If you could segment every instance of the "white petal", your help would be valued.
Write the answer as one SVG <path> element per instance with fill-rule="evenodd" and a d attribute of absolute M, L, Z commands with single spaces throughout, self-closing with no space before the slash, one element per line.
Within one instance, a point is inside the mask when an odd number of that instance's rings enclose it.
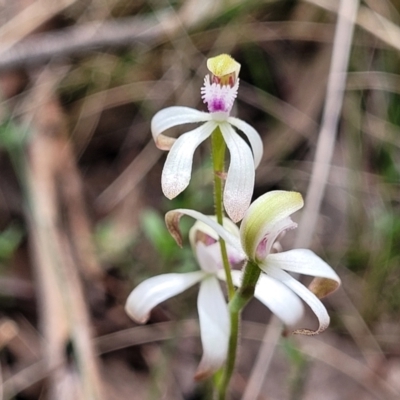
<path fill-rule="evenodd" d="M 293 227 L 292 222 L 288 217 L 303 206 L 303 200 L 300 193 L 287 191 L 281 191 L 271 191 L 261 196 L 251 204 L 245 215 L 240 227 L 241 242 L 244 250 L 250 259 L 259 261 L 263 258 L 258 258 L 257 251 L 260 244 L 270 249 L 276 237 L 277 232 L 279 232 L 287 226 L 287 228 Z M 261 243 L 266 241 L 270 243 Z"/>
<path fill-rule="evenodd" d="M 203 122 L 211 120 L 210 114 L 187 107 L 174 106 L 163 109 L 156 113 L 152 119 L 151 124 L 151 129 L 154 141 L 159 148 L 163 150 L 169 150 L 174 142 L 176 140 L 161 134 L 163 132 L 172 127 L 188 123 L 192 123 Z"/>
<path fill-rule="evenodd" d="M 201 338 L 203 349 L 203 355 L 195 376 L 196 379 L 203 379 L 207 378 L 217 371 L 222 365 L 226 361 L 230 331 L 230 326 L 228 308 L 217 279 L 211 276 L 201 282 L 198 298 L 198 309 L 200 325 Z"/>
<path fill-rule="evenodd" d="M 261 161 L 263 153 L 263 143 L 261 138 L 257 131 L 250 125 L 244 121 L 240 119 L 233 117 L 229 117 L 227 121 L 229 123 L 236 127 L 244 133 L 247 137 L 251 146 L 253 153 L 254 161 L 254 165 L 256 169 Z"/>
<path fill-rule="evenodd" d="M 267 259 L 267 264 L 272 265 L 287 271 L 318 277 L 328 278 L 340 283 L 340 279 L 334 270 L 324 261 L 313 252 L 307 249 L 296 249 L 288 251 L 269 255 Z"/>
<path fill-rule="evenodd" d="M 293 291 L 308 304 L 318 319 L 319 327 L 316 331 L 309 329 L 304 329 L 296 330 L 295 333 L 311 335 L 320 333 L 328 327 L 330 322 L 330 318 L 325 307 L 319 299 L 314 294 L 298 281 L 284 271 L 271 265 L 260 265 L 261 269 L 273 278 L 277 279 L 280 281 Z"/>
<path fill-rule="evenodd" d="M 188 185 L 190 181 L 192 168 L 193 156 L 195 150 L 204 140 L 208 138 L 216 127 L 216 123 L 211 121 L 191 131 L 184 134 L 175 141 L 168 155 L 163 169 L 161 181 L 163 192 L 167 198 L 172 199 L 182 192 Z"/>
<path fill-rule="evenodd" d="M 210 252 L 210 246 L 206 246 L 203 242 L 198 242 L 196 245 L 196 255 L 199 265 L 204 272 L 211 273 L 215 273 L 219 270 L 218 261 L 219 261 L 216 252 L 212 248 Z M 219 243 L 215 243 L 218 245 L 218 251 L 219 249 Z"/>
<path fill-rule="evenodd" d="M 166 213 L 165 218 L 166 224 L 169 231 L 179 245 L 182 246 L 182 239 L 181 234 L 179 228 L 179 221 L 182 215 L 187 215 L 195 219 L 203 222 L 209 226 L 223 239 L 232 246 L 240 253 L 245 257 L 239 240 L 237 237 L 220 225 L 214 220 L 207 216 L 197 211 L 188 209 L 176 209 L 170 211 Z"/>
<path fill-rule="evenodd" d="M 140 284 L 132 291 L 127 300 L 125 308 L 128 315 L 134 320 L 139 323 L 144 323 L 148 320 L 151 310 L 160 303 L 182 292 L 196 283 L 203 279 L 205 275 L 203 271 L 194 271 L 196 272 L 182 273 L 183 274 L 173 273 L 160 275 L 147 279 Z"/>
<path fill-rule="evenodd" d="M 255 175 L 253 157 L 249 147 L 246 143 L 233 129 L 228 123 L 220 123 L 219 126 L 230 153 L 230 163 L 225 184 L 224 193 L 224 206 L 229 217 L 235 222 L 237 222 L 242 219 L 250 204 L 253 192 Z"/>
<path fill-rule="evenodd" d="M 295 325 L 303 317 L 304 307 L 299 297 L 279 281 L 270 277 L 267 275 L 262 273 L 259 279 L 256 287 L 254 296 L 267 307 L 288 326 Z M 233 283 L 236 287 L 240 287 L 242 280 L 242 271 L 232 270 L 231 273 Z M 226 279 L 224 271 L 219 271 L 218 274 L 219 279 L 226 281 Z"/>
<path fill-rule="evenodd" d="M 303 315 L 304 307 L 299 297 L 283 284 L 275 279 L 272 278 L 265 274 L 261 274 L 255 290 L 255 297 L 260 301 L 282 320 L 286 325 L 290 326 L 299 322 Z"/>
<path fill-rule="evenodd" d="M 292 272 L 310 275 L 315 277 L 308 287 L 308 289 L 320 299 L 334 292 L 341 285 L 341 280 L 332 268 L 313 252 L 307 249 L 297 249 L 276 254 L 272 254 L 267 257 L 266 264 L 271 265 Z"/>

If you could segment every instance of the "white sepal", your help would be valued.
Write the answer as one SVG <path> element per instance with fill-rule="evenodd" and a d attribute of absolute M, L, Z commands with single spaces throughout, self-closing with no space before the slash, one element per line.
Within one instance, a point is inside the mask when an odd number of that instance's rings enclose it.
<path fill-rule="evenodd" d="M 218 282 L 215 276 L 211 275 L 201 282 L 198 298 L 198 308 L 201 338 L 203 349 L 203 355 L 195 376 L 197 380 L 208 378 L 216 372 L 226 361 L 230 331 L 229 315 L 227 305 Z"/>
<path fill-rule="evenodd" d="M 282 269 L 270 265 L 264 266 L 260 265 L 260 268 L 264 270 L 270 276 L 280 281 L 306 302 L 318 319 L 319 326 L 317 330 L 307 329 L 300 329 L 295 331 L 294 333 L 313 335 L 321 333 L 329 326 L 330 318 L 325 307 L 319 299 L 307 288 Z"/>
<path fill-rule="evenodd" d="M 250 125 L 244 121 L 240 119 L 233 117 L 229 117 L 227 121 L 229 123 L 237 128 L 245 134 L 249 141 L 250 145 L 252 149 L 254 161 L 254 167 L 257 168 L 261 161 L 263 153 L 263 143 L 261 138 L 257 131 Z"/>
<path fill-rule="evenodd" d="M 202 112 L 192 108 L 179 106 L 173 106 L 161 110 L 154 115 L 151 122 L 151 129 L 154 141 L 159 148 L 163 150 L 169 150 L 176 139 L 163 135 L 161 133 L 172 127 L 188 123 L 195 123 L 208 121 L 212 119 L 209 113 Z"/>
<path fill-rule="evenodd" d="M 220 123 L 220 129 L 230 153 L 230 162 L 224 189 L 224 206 L 229 217 L 235 222 L 240 221 L 243 217 L 250 204 L 254 187 L 255 173 L 253 156 L 249 147 L 246 143 L 234 130 L 228 123 Z"/>
<path fill-rule="evenodd" d="M 201 221 L 196 221 L 193 225 L 189 231 L 189 239 L 192 247 L 194 250 L 197 239 L 199 233 L 203 234 L 216 241 L 219 239 L 219 235 L 208 225 Z M 234 224 L 229 218 L 225 217 L 223 219 L 223 226 L 225 229 L 239 238 L 239 229 L 236 224 Z M 211 220 L 217 221 L 216 216 L 208 216 Z"/>
<path fill-rule="evenodd" d="M 201 242 L 196 243 L 196 255 L 199 265 L 203 271 L 207 273 L 211 273 L 216 274 L 219 268 L 218 265 L 218 255 L 215 251 L 209 251 L 209 246 L 207 246 Z M 218 246 L 219 251 L 219 243 Z"/>
<path fill-rule="evenodd" d="M 298 296 L 280 282 L 262 273 L 257 283 L 254 296 L 275 314 L 285 325 L 290 326 L 295 325 L 302 318 L 304 311 L 304 307 Z M 240 287 L 242 278 L 242 272 L 237 270 L 232 270 L 231 273 L 233 284 L 238 287 Z M 224 271 L 219 271 L 218 276 L 221 280 L 226 280 Z"/>
<path fill-rule="evenodd" d="M 220 225 L 214 220 L 207 216 L 197 211 L 188 209 L 176 209 L 170 211 L 166 213 L 165 217 L 166 225 L 170 233 L 174 238 L 178 244 L 178 245 L 182 246 L 182 238 L 181 233 L 179 227 L 179 221 L 182 215 L 187 215 L 206 224 L 210 227 L 223 239 L 229 244 L 234 247 L 237 251 L 245 257 L 239 239 L 235 235 L 228 231 Z"/>
<path fill-rule="evenodd" d="M 182 292 L 204 278 L 204 271 L 196 271 L 192 272 L 179 274 L 180 273 L 172 273 L 155 276 L 144 281 L 135 288 L 128 297 L 125 307 L 127 314 L 134 320 L 139 323 L 144 323 L 148 320 L 151 310 L 156 306 L 162 302 Z"/>
<path fill-rule="evenodd" d="M 216 122 L 210 121 L 197 128 L 180 136 L 175 142 L 168 154 L 162 173 L 161 183 L 163 192 L 167 198 L 172 199 L 182 192 L 190 183 L 194 151 L 201 143 L 211 135 L 216 126 Z"/>
<path fill-rule="evenodd" d="M 340 278 L 332 268 L 312 251 L 308 249 L 295 249 L 284 252 L 272 254 L 268 255 L 268 265 L 273 265 L 284 270 L 296 273 L 318 277 L 327 278 L 336 281 L 339 286 L 340 284 Z"/>
<path fill-rule="evenodd" d="M 303 315 L 304 311 L 304 307 L 301 301 L 297 295 L 283 284 L 275 279 L 272 278 L 267 275 L 262 273 L 258 281 L 255 291 L 255 297 L 271 310 L 285 325 L 292 326 L 299 322 Z"/>

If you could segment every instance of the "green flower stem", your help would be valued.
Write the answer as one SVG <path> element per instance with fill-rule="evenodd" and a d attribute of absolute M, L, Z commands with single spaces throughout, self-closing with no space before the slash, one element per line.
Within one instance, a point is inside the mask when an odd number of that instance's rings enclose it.
<path fill-rule="evenodd" d="M 212 156 L 214 175 L 214 198 L 215 210 L 217 221 L 220 225 L 223 225 L 224 210 L 223 209 L 223 182 L 222 175 L 224 174 L 225 154 L 226 145 L 221 132 L 219 128 L 216 128 L 211 137 L 212 147 Z M 232 279 L 225 241 L 221 238 L 219 239 L 222 259 L 225 273 L 228 290 L 228 296 L 229 300 L 233 298 L 235 291 Z"/>
<path fill-rule="evenodd" d="M 261 271 L 257 264 L 251 261 L 248 261 L 244 269 L 242 285 L 236 292 L 229 304 L 229 308 L 231 325 L 231 330 L 228 351 L 228 357 L 224 373 L 219 386 L 219 400 L 225 400 L 227 388 L 234 369 L 236 357 L 239 332 L 239 324 L 241 311 L 254 295 L 255 288 L 260 275 Z"/>
<path fill-rule="evenodd" d="M 248 261 L 244 270 L 242 285 L 236 292 L 233 284 L 225 241 L 220 238 L 220 244 L 221 252 L 228 290 L 231 331 L 229 340 L 228 351 L 228 356 L 226 366 L 221 375 L 216 375 L 218 391 L 218 396 L 219 400 L 225 400 L 228 386 L 234 369 L 236 357 L 239 333 L 240 317 L 241 311 L 253 296 L 257 282 L 261 272 L 260 268 L 253 261 Z M 221 132 L 218 127 L 212 134 L 212 155 L 214 175 L 214 195 L 215 211 L 218 223 L 223 226 L 224 209 L 223 211 L 223 179 L 225 154 L 226 146 Z"/>

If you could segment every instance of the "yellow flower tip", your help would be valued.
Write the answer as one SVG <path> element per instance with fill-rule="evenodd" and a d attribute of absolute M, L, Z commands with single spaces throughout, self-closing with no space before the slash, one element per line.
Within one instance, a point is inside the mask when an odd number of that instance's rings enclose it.
<path fill-rule="evenodd" d="M 233 59 L 230 55 L 226 54 L 223 54 L 207 59 L 207 67 L 212 75 L 212 81 L 219 84 L 233 86 L 235 83 L 239 74 L 240 69 L 241 65 Z"/>
<path fill-rule="evenodd" d="M 293 202 L 298 204 L 300 209 L 301 208 L 304 206 L 304 200 L 302 194 L 298 192 L 290 191 L 292 192 L 288 192 L 288 196 L 287 196 L 289 199 L 290 197 Z"/>

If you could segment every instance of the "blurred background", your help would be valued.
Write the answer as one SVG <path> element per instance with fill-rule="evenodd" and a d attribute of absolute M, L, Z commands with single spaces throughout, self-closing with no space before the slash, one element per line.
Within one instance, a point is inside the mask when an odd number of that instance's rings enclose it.
<path fill-rule="evenodd" d="M 199 97 L 208 57 L 227 52 L 241 63 L 241 83 L 234 113 L 256 128 L 264 141 L 264 158 L 256 173 L 254 198 L 272 189 L 298 190 L 306 197 L 314 166 L 326 96 L 339 1 L 317 0 L 189 0 L 185 1 L 97 0 L 2 0 L 0 10 L 0 399 L 26 400 L 211 399 L 210 383 L 192 380 L 201 355 L 196 306 L 196 287 L 156 307 L 148 324 L 139 327 L 124 313 L 124 304 L 130 291 L 145 278 L 162 273 L 191 271 L 197 268 L 187 241 L 180 250 L 164 228 L 164 213 L 180 206 L 212 214 L 212 176 L 208 142 L 195 153 L 193 177 L 188 189 L 171 202 L 162 195 L 160 177 L 166 154 L 155 147 L 150 131 L 150 120 L 158 110 L 174 104 L 206 110 Z M 316 184 L 324 195 L 321 206 L 309 211 L 316 222 L 308 224 L 302 210 L 293 216 L 303 226 L 287 234 L 281 244 L 285 250 L 303 241 L 298 232 L 311 238 L 309 246 L 339 273 L 343 287 L 324 301 L 332 318 L 330 328 L 318 337 L 281 336 L 279 322 L 255 300 L 245 309 L 237 368 L 230 387 L 229 399 L 289 400 L 400 399 L 400 189 L 400 75 L 400 2 L 396 0 L 361 0 L 354 25 L 343 103 L 330 145 L 321 148 L 331 165 L 326 179 Z M 317 326 L 310 312 L 304 324 Z M 183 219 L 183 229 L 187 232 L 192 221 Z M 181 134 L 188 127 L 179 127 L 170 134 Z"/>

